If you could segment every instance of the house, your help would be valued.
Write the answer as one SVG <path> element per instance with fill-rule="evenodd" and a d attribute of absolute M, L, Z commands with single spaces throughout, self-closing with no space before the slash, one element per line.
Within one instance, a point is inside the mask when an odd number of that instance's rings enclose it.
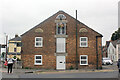
<path fill-rule="evenodd" d="M 13 55 L 11 56 L 18 58 L 16 59 L 21 59 L 21 48 L 22 44 L 21 41 L 21 37 L 20 37 L 17 35 L 15 35 L 15 38 L 9 40 L 8 46 L 9 44 L 8 51 L 8 58 L 11 53 Z"/>
<path fill-rule="evenodd" d="M 5 60 L 6 56 L 5 52 L 2 51 L 3 48 L 6 48 L 6 44 L 0 44 L 0 60 L 3 61 Z"/>
<path fill-rule="evenodd" d="M 97 32 L 81 22 L 77 20 L 68 14 L 63 11 L 59 11 L 44 21 L 34 27 L 28 31 L 21 35 L 22 39 L 22 52 L 21 56 L 23 63 L 23 68 L 29 67 L 30 68 L 49 69 L 63 70 L 73 68 L 83 69 L 86 68 L 91 69 L 102 68 L 102 57 L 101 50 L 102 44 L 101 39 L 102 41 L 102 35 Z M 76 22 L 77 24 L 77 33 L 76 32 Z M 77 39 L 76 37 L 76 33 L 77 35 Z"/>
<path fill-rule="evenodd" d="M 118 47 L 116 48 L 118 40 L 114 40 L 116 41 L 110 41 L 107 51 L 108 53 L 108 58 L 109 58 L 114 62 L 118 61 Z"/>
<path fill-rule="evenodd" d="M 108 52 L 107 51 L 109 50 L 107 50 L 110 43 L 110 41 L 106 41 L 105 47 L 104 45 L 102 48 L 102 55 L 103 53 L 102 57 L 105 58 L 109 57 L 108 56 Z"/>
<path fill-rule="evenodd" d="M 118 39 L 116 46 L 116 48 L 117 60 L 117 62 L 119 58 L 120 60 L 120 39 Z"/>
<path fill-rule="evenodd" d="M 107 49 L 106 45 L 102 47 L 102 55 L 103 53 L 102 57 L 104 58 L 107 57 Z"/>

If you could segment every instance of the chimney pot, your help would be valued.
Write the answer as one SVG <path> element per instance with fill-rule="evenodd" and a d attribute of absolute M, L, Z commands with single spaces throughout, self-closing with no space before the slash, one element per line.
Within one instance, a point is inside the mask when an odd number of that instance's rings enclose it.
<path fill-rule="evenodd" d="M 18 37 L 17 33 L 15 36 L 16 37 Z"/>

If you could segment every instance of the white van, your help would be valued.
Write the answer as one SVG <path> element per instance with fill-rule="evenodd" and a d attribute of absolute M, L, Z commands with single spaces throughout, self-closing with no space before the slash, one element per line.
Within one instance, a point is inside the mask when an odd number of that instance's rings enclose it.
<path fill-rule="evenodd" d="M 112 59 L 106 58 L 102 58 L 102 64 L 105 65 L 112 65 L 114 63 L 110 60 Z"/>

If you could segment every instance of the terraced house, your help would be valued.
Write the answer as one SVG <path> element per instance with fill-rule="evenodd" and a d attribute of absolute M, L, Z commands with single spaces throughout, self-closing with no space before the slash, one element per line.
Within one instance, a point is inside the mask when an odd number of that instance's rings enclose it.
<path fill-rule="evenodd" d="M 83 68 L 87 68 L 92 69 L 101 68 L 102 66 L 102 57 L 101 53 L 102 41 L 102 35 L 90 28 L 63 11 L 59 11 L 47 19 L 31 29 L 22 35 L 22 53 L 23 67 L 35 68 L 44 69 L 50 69 L 63 70 L 73 68 L 79 68 L 77 69 Z M 76 29 L 76 25 L 77 27 L 77 32 Z M 77 34 L 77 38 L 76 36 Z"/>
<path fill-rule="evenodd" d="M 22 44 L 21 41 L 21 37 L 20 37 L 17 35 L 15 35 L 15 37 L 9 40 L 9 44 L 7 45 L 9 45 L 8 50 L 8 58 L 11 53 L 12 55 L 12 57 L 16 57 L 17 59 L 21 59 L 21 48 Z"/>

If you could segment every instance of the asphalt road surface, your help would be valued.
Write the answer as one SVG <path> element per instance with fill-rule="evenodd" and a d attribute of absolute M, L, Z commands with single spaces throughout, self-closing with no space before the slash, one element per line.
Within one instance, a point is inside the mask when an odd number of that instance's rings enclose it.
<path fill-rule="evenodd" d="M 9 74 L 5 73 L 2 75 L 4 79 L 5 78 L 118 78 L 119 74 L 118 76 L 118 71 L 114 71 L 112 72 L 86 72 L 80 73 L 82 72 L 70 73 L 63 73 L 65 72 L 57 73 L 44 73 L 34 74 L 36 73 L 32 74 L 34 73 L 20 74 Z"/>

